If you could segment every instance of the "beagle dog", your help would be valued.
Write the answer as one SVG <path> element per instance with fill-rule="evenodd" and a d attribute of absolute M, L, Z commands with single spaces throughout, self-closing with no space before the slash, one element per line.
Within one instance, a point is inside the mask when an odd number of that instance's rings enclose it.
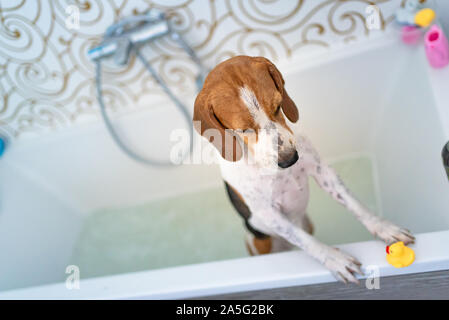
<path fill-rule="evenodd" d="M 371 212 L 350 193 L 333 169 L 323 161 L 308 139 L 303 136 L 296 138 L 283 116 L 293 123 L 297 122 L 299 117 L 297 107 L 285 90 L 283 77 L 273 63 L 262 57 L 237 56 L 219 64 L 207 76 L 203 88 L 196 98 L 193 119 L 196 130 L 217 148 L 220 158 L 220 168 L 230 200 L 244 220 L 247 230 L 246 246 L 251 254 L 261 254 L 286 250 L 295 247 L 299 247 L 326 267 L 341 281 L 359 283 L 355 274 L 362 274 L 361 265 L 355 258 L 344 252 L 320 242 L 312 236 L 313 226 L 307 215 L 307 208 L 309 196 L 308 176 L 313 177 L 319 186 L 350 211 L 367 229 L 370 233 L 389 244 L 398 241 L 406 243 L 414 242 L 414 238 L 409 231 L 379 217 Z"/>

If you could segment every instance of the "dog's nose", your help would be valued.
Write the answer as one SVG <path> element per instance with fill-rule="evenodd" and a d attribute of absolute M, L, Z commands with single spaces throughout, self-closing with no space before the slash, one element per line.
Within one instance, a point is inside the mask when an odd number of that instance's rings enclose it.
<path fill-rule="evenodd" d="M 296 163 L 299 158 L 298 152 L 296 150 L 294 154 L 290 159 L 282 161 L 280 161 L 278 162 L 278 166 L 281 168 L 287 168 L 291 166 Z"/>

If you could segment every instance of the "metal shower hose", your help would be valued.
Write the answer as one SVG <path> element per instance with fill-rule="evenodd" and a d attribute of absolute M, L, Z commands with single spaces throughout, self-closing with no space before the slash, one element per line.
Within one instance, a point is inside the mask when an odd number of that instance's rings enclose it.
<path fill-rule="evenodd" d="M 113 139 L 117 144 L 128 156 L 137 161 L 144 164 L 153 166 L 166 167 L 174 166 L 175 164 L 169 161 L 162 161 L 149 158 L 139 155 L 128 147 L 121 139 L 115 130 L 113 125 L 107 113 L 103 98 L 101 82 L 101 58 L 96 61 L 96 77 L 97 97 L 102 117 L 109 132 Z M 193 128 L 190 115 L 187 109 L 172 92 L 164 81 L 157 73 L 136 47 L 132 47 L 137 57 L 142 63 L 156 81 L 175 104 L 176 106 L 182 114 L 187 123 L 189 130 L 189 148 L 182 156 L 182 161 L 192 152 L 193 140 Z"/>

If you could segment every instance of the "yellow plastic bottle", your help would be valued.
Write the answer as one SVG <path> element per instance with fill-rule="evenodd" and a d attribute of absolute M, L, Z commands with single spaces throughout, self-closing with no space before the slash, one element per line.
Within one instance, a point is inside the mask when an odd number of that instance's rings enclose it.
<path fill-rule="evenodd" d="M 416 14 L 414 18 L 415 24 L 421 27 L 428 27 L 432 22 L 435 18 L 436 14 L 435 13 L 432 9 L 428 8 L 424 8 L 424 9 L 419 10 Z"/>

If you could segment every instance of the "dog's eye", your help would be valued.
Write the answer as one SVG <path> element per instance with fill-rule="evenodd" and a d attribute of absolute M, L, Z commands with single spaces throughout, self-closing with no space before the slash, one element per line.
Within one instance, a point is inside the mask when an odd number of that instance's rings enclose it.
<path fill-rule="evenodd" d="M 276 115 L 280 113 L 279 112 L 281 107 L 281 105 L 278 105 L 275 110 L 274 114 Z"/>

